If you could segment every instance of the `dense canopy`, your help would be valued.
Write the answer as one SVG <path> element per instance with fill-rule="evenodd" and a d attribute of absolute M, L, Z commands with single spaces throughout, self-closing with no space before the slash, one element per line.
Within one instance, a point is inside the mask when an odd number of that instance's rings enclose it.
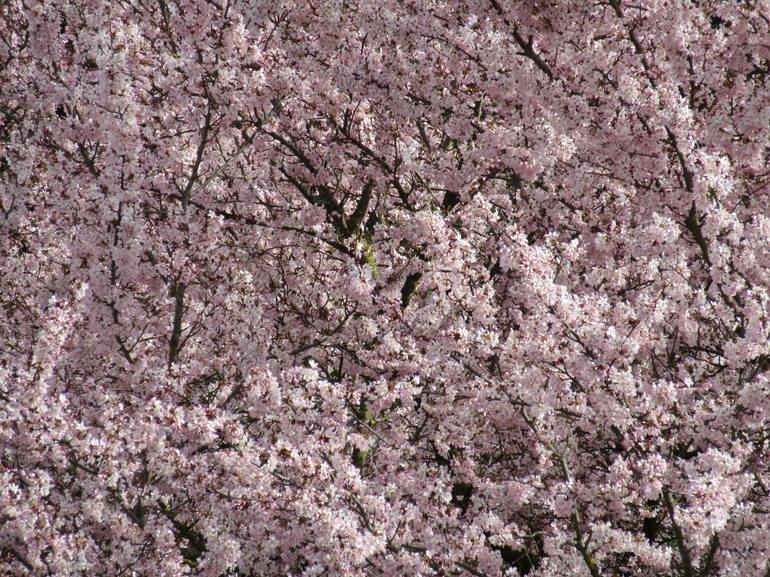
<path fill-rule="evenodd" d="M 0 4 L 0 573 L 14 576 L 213 577 L 584 576 L 761 577 L 770 575 L 770 8 L 769 0 L 378 0 L 6 0 Z"/>

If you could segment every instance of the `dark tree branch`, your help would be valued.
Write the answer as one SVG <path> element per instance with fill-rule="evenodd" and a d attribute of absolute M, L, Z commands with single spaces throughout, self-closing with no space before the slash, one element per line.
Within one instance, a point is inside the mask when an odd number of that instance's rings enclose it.
<path fill-rule="evenodd" d="M 676 521 L 674 504 L 669 489 L 663 489 L 663 498 L 666 509 L 672 525 L 677 548 L 680 554 L 682 561 L 684 573 L 684 577 L 695 577 L 695 571 L 692 562 L 690 552 L 687 547 L 684 538 L 681 528 Z"/>
<path fill-rule="evenodd" d="M 186 285 L 179 280 L 174 286 L 174 291 L 175 305 L 172 332 L 169 341 L 169 347 L 168 364 L 170 368 L 177 359 L 182 346 L 182 325 L 184 310 L 184 300 Z"/>
<path fill-rule="evenodd" d="M 529 36 L 526 40 L 520 33 L 517 27 L 510 22 L 506 16 L 498 0 L 489 0 L 493 7 L 501 17 L 506 25 L 511 29 L 513 37 L 521 50 L 520 54 L 533 61 L 537 68 L 547 75 L 549 79 L 553 80 L 555 76 L 552 69 L 538 53 L 536 53 L 533 47 L 533 37 Z"/>
<path fill-rule="evenodd" d="M 192 167 L 190 176 L 186 185 L 182 193 L 182 204 L 185 211 L 190 201 L 193 186 L 198 178 L 200 167 L 202 161 L 205 148 L 208 142 L 208 135 L 211 127 L 212 113 L 211 103 L 209 103 L 202 128 L 200 140 L 197 147 L 195 160 Z"/>
<path fill-rule="evenodd" d="M 346 236 L 349 236 L 355 233 L 366 215 L 371 199 L 373 190 L 375 185 L 374 181 L 369 180 L 364 186 L 360 197 L 353 213 L 347 220 L 346 225 Z"/>

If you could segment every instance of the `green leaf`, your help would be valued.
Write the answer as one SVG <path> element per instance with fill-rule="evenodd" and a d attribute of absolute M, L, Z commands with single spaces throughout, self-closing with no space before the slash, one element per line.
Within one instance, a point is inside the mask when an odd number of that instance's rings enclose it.
<path fill-rule="evenodd" d="M 370 450 L 362 450 L 356 447 L 354 448 L 352 456 L 354 465 L 359 469 L 363 468 L 365 464 L 368 459 L 371 452 Z"/>

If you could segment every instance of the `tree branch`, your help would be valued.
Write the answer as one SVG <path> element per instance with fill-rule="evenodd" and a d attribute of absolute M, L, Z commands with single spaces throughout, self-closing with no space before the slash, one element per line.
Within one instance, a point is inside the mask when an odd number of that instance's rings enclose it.
<path fill-rule="evenodd" d="M 714 558 L 720 546 L 719 536 L 716 534 L 712 536 L 709 549 L 701 565 L 700 572 L 700 577 L 708 577 L 714 566 Z"/>
<path fill-rule="evenodd" d="M 666 487 L 663 491 L 664 503 L 668 514 L 671 521 L 677 548 L 680 554 L 682 560 L 684 571 L 684 577 L 695 577 L 695 572 L 692 563 L 690 553 L 686 546 L 682 531 L 675 518 L 675 513 L 674 504 L 669 490 Z"/>
<path fill-rule="evenodd" d="M 588 548 L 588 544 L 583 533 L 581 525 L 581 518 L 576 508 L 573 514 L 573 524 L 576 536 L 575 548 L 580 552 L 582 557 L 592 576 L 593 577 L 601 577 L 598 565 Z"/>
<path fill-rule="evenodd" d="M 212 112 L 211 103 L 209 102 L 202 129 L 201 136 L 196 152 L 196 157 L 192 167 L 190 176 L 184 190 L 182 192 L 182 204 L 185 211 L 190 201 L 192 189 L 197 179 L 205 148 L 208 141 L 208 135 L 211 125 Z"/>
<path fill-rule="evenodd" d="M 525 40 L 519 32 L 517 27 L 511 23 L 505 15 L 501 5 L 497 0 L 490 0 L 491 4 L 502 18 L 504 22 L 511 30 L 514 38 L 521 50 L 520 54 L 530 59 L 541 71 L 547 75 L 549 79 L 553 80 L 555 76 L 551 68 L 540 55 L 535 52 L 533 46 L 533 39 L 531 35 Z"/>
<path fill-rule="evenodd" d="M 184 298 L 186 286 L 181 282 L 175 282 L 174 289 L 175 306 L 172 332 L 169 341 L 169 349 L 168 362 L 169 368 L 176 361 L 182 346 L 181 334 L 184 309 Z"/>
<path fill-rule="evenodd" d="M 369 180 L 364 186 L 360 197 L 353 213 L 346 222 L 346 236 L 352 235 L 358 228 L 366 215 L 373 191 L 375 185 L 373 180 Z"/>

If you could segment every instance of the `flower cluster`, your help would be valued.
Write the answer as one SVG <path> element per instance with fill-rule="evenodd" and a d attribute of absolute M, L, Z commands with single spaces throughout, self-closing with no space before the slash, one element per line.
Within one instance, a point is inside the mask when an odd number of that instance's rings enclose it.
<path fill-rule="evenodd" d="M 770 574 L 770 147 L 770 5 L 767 1 L 609 0 L 602 2 L 467 0 L 4 0 L 0 14 L 0 574 L 20 576 L 390 577 L 395 575 L 725 577 Z"/>

